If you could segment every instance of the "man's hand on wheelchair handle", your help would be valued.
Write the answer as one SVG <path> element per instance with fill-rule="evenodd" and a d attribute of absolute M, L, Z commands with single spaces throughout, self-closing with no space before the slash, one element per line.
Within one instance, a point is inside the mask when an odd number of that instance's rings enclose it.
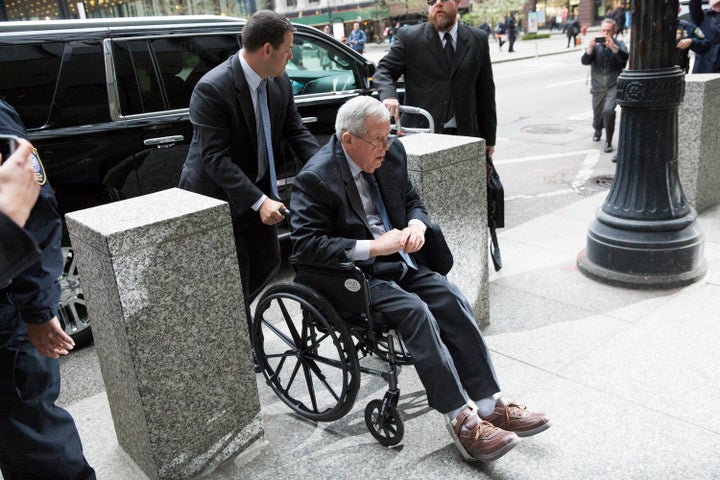
<path fill-rule="evenodd" d="M 259 212 L 263 223 L 267 225 L 274 225 L 283 221 L 285 217 L 283 211 L 283 210 L 287 211 L 286 207 L 283 203 L 267 198 L 260 207 Z"/>

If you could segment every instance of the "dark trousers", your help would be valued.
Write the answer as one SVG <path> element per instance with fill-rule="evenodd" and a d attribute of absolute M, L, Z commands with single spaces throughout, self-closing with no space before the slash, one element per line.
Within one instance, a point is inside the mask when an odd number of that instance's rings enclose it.
<path fill-rule="evenodd" d="M 239 225 L 233 221 L 233 227 L 238 263 L 242 282 L 248 325 L 251 332 L 251 325 L 250 304 L 254 299 L 277 273 L 281 263 L 281 256 L 279 243 L 275 226 L 266 225 L 261 222 L 259 214 L 253 213 L 246 225 Z"/>
<path fill-rule="evenodd" d="M 81 442 L 74 421 L 68 412 L 54 404 L 59 394 L 60 384 L 59 360 L 42 356 L 27 340 L 27 330 L 24 324 L 8 314 L 10 307 L 0 305 L 0 349 L 0 469 L 5 480 L 95 480 L 95 473 L 84 457 Z"/>
<path fill-rule="evenodd" d="M 426 391 L 429 406 L 445 414 L 462 406 L 468 399 L 476 400 L 493 395 L 500 390 L 487 347 L 473 317 L 472 309 L 458 288 L 440 275 L 420 265 L 419 270 L 411 270 L 398 282 L 378 279 L 370 279 L 371 308 L 375 311 L 382 312 L 397 330 L 411 355 L 418 375 Z"/>
<path fill-rule="evenodd" d="M 617 103 L 617 88 L 616 86 L 606 90 L 592 92 L 593 122 L 593 128 L 597 131 L 601 131 L 604 127 L 606 135 L 606 142 L 611 143 L 614 133 L 616 115 L 615 110 Z"/>

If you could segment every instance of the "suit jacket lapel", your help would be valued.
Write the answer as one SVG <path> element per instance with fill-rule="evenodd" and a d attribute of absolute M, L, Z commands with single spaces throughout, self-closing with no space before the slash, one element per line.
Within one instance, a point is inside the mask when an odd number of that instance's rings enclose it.
<path fill-rule="evenodd" d="M 376 170 L 374 174 L 376 178 L 380 192 L 393 228 L 403 229 L 406 225 L 405 206 L 404 202 L 405 186 L 404 182 L 398 186 L 398 179 L 405 179 L 403 171 L 398 171 L 400 164 L 394 159 L 389 158 L 391 154 L 389 149 L 381 167 Z"/>
<path fill-rule="evenodd" d="M 366 214 L 356 185 L 349 168 L 344 151 L 340 142 L 334 137 L 331 141 L 335 142 L 334 149 L 335 160 L 338 162 L 342 177 L 345 183 L 345 189 L 348 201 L 352 209 L 365 226 L 369 233 L 370 229 Z"/>
<path fill-rule="evenodd" d="M 438 34 L 429 23 L 425 23 L 425 39 L 427 48 L 441 68 L 446 69 L 447 62 Z"/>
<path fill-rule="evenodd" d="M 458 32 L 453 65 L 451 69 L 451 77 L 454 75 L 459 65 L 461 65 L 464 57 L 468 52 L 469 37 L 471 34 L 468 30 L 465 25 L 461 24 L 458 27 Z"/>
<path fill-rule="evenodd" d="M 258 151 L 257 139 L 258 135 L 256 124 L 256 118 L 250 90 L 237 54 L 231 57 L 231 66 L 235 80 L 236 96 L 236 100 L 239 105 L 247 127 L 250 134 L 249 136 L 252 143 L 252 150 Z"/>

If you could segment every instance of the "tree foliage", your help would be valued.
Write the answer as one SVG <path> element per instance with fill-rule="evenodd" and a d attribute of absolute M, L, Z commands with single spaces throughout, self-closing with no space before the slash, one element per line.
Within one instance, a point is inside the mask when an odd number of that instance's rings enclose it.
<path fill-rule="evenodd" d="M 522 12 L 522 10 L 525 0 L 485 0 L 481 3 L 473 3 L 471 11 L 467 14 L 463 15 L 462 20 L 464 23 L 475 26 L 479 25 L 485 18 L 489 24 L 495 25 L 500 17 L 505 17 L 511 12 Z"/>

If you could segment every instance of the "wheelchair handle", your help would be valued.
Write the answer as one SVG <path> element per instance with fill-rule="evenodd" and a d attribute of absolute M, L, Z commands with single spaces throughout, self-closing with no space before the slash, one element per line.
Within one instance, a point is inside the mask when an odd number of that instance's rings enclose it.
<path fill-rule="evenodd" d="M 280 213 L 285 217 L 287 218 L 288 217 L 291 215 L 291 211 L 288 209 L 284 207 L 282 207 L 278 209 L 279 213 Z"/>

